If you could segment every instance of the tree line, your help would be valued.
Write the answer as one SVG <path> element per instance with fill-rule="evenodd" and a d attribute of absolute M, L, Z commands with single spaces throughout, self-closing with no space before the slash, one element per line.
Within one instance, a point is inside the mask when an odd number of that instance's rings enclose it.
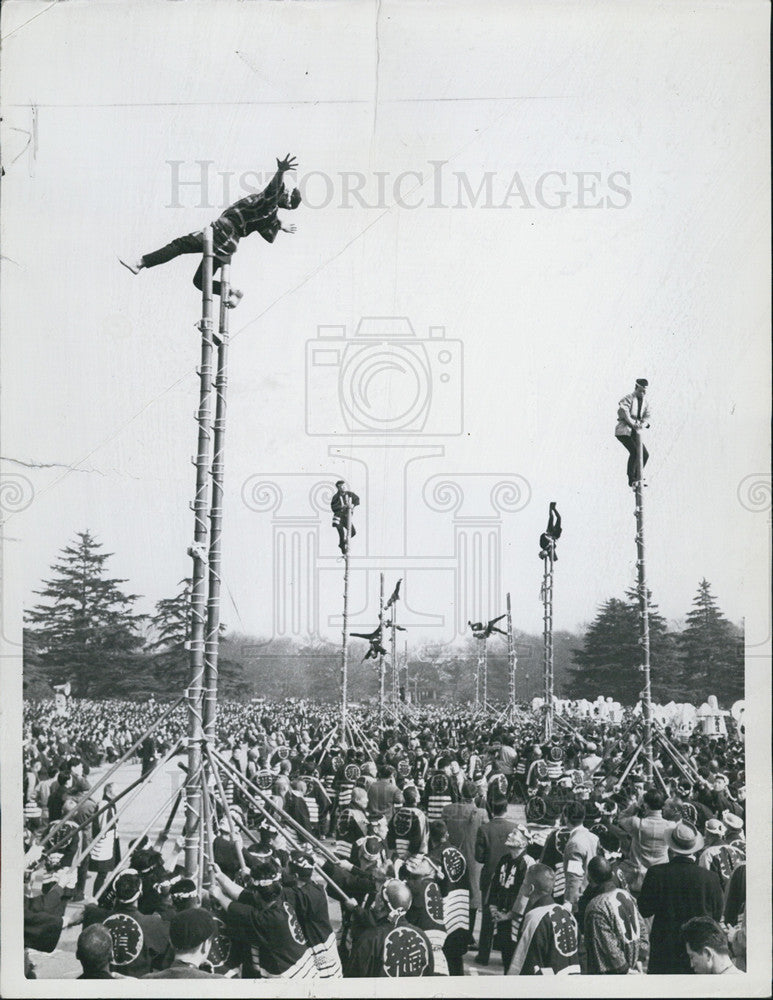
<path fill-rule="evenodd" d="M 27 697 L 51 697 L 53 685 L 69 681 L 77 697 L 162 698 L 179 695 L 187 685 L 190 617 L 190 580 L 181 580 L 176 593 L 157 602 L 151 616 L 134 610 L 140 595 L 125 592 L 126 580 L 110 577 L 107 567 L 111 554 L 86 530 L 61 550 L 36 595 L 41 601 L 26 611 L 24 637 L 24 690 Z M 650 603 L 650 633 L 653 699 L 702 702 L 711 693 L 727 706 L 744 694 L 743 627 L 731 623 L 722 612 L 707 580 L 702 579 L 681 631 L 671 630 L 655 605 Z M 340 646 L 319 637 L 264 639 L 223 629 L 220 641 L 218 691 L 224 699 L 306 697 L 335 702 L 340 688 Z M 561 630 L 554 633 L 554 688 L 558 697 L 595 699 L 600 694 L 630 705 L 637 702 L 642 685 L 639 608 L 633 589 L 622 598 L 609 597 L 582 634 Z M 400 696 L 415 702 L 467 702 L 474 697 L 478 641 L 470 636 L 451 644 L 425 642 L 409 650 L 401 663 Z M 515 631 L 517 661 L 516 689 L 519 702 L 542 694 L 542 636 Z M 349 667 L 350 698 L 363 701 L 379 697 L 379 663 L 359 660 L 368 647 L 353 639 Z M 488 642 L 488 691 L 491 702 L 506 703 L 509 693 L 507 650 L 503 638 Z M 391 664 L 387 664 L 387 692 L 391 678 Z"/>

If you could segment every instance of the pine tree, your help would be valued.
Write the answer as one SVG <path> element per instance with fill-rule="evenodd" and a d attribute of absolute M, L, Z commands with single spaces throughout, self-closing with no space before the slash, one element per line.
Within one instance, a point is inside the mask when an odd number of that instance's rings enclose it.
<path fill-rule="evenodd" d="M 105 565 L 112 554 L 101 552 L 102 546 L 89 532 L 76 532 L 76 541 L 62 550 L 59 560 L 51 566 L 52 576 L 36 594 L 46 601 L 30 609 L 26 614 L 43 667 L 50 682 L 72 681 L 75 693 L 82 696 L 94 696 L 103 694 L 131 693 L 131 678 L 143 664 L 141 652 L 144 642 L 141 632 L 146 616 L 134 613 L 132 609 L 139 595 L 126 594 L 120 589 L 125 580 L 108 578 Z"/>
<path fill-rule="evenodd" d="M 190 636 L 191 578 L 180 580 L 178 593 L 174 597 L 161 599 L 155 606 L 156 613 L 149 619 L 157 636 L 149 645 L 154 652 L 153 659 L 159 692 L 182 693 L 187 683 L 189 667 L 189 654 L 186 644 Z"/>
<path fill-rule="evenodd" d="M 691 699 L 696 705 L 712 694 L 716 695 L 720 703 L 728 707 L 733 701 L 744 697 L 743 632 L 726 619 L 718 606 L 709 582 L 704 578 L 700 583 L 691 610 L 686 616 L 686 626 L 678 638 L 682 659 L 685 682 L 691 693 Z"/>
<path fill-rule="evenodd" d="M 612 597 L 602 605 L 596 617 L 586 631 L 583 648 L 571 651 L 576 666 L 566 680 L 566 687 L 570 697 L 594 699 L 599 695 L 610 696 L 624 704 L 633 705 L 638 701 L 643 687 L 642 654 L 638 597 L 635 588 L 626 592 L 627 601 Z M 654 604 L 650 600 L 649 617 L 651 675 L 653 697 L 657 700 L 660 694 L 659 679 L 671 676 L 674 665 L 673 644 L 667 629 L 667 623 Z"/>

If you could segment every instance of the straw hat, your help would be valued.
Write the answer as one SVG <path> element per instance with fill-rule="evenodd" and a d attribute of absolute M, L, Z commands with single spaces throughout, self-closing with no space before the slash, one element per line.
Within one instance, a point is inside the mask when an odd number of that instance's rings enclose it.
<path fill-rule="evenodd" d="M 681 819 L 667 834 L 667 846 L 672 852 L 682 855 L 691 855 L 696 853 L 704 847 L 704 838 L 693 824 Z"/>

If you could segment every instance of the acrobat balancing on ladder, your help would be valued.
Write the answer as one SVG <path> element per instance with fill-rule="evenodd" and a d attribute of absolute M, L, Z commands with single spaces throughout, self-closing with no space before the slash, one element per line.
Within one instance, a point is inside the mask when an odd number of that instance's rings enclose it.
<path fill-rule="evenodd" d="M 257 231 L 268 243 L 273 243 L 279 231 L 296 233 L 296 225 L 286 224 L 278 218 L 277 209 L 295 210 L 302 201 L 298 188 L 288 191 L 284 184 L 284 174 L 296 168 L 296 159 L 289 154 L 284 160 L 277 159 L 277 171 L 268 185 L 262 192 L 245 197 L 229 207 L 212 223 L 214 256 L 213 273 L 217 273 L 223 265 L 229 265 L 241 239 Z M 120 263 L 134 273 L 163 264 L 183 254 L 202 254 L 204 247 L 204 233 L 200 230 L 173 240 L 165 246 L 134 261 L 119 258 Z M 244 295 L 241 290 L 231 287 L 227 306 L 233 309 Z M 203 265 L 199 265 L 193 279 L 194 286 L 201 291 Z M 219 295 L 221 290 L 219 281 L 212 284 L 213 295 Z"/>

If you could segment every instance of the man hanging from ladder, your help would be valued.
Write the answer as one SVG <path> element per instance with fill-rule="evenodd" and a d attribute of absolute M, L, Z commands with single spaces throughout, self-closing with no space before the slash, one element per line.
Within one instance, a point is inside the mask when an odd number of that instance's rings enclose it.
<path fill-rule="evenodd" d="M 356 494 L 346 489 L 346 483 L 343 479 L 336 482 L 336 491 L 333 495 L 330 504 L 333 515 L 332 526 L 337 530 L 339 538 L 339 547 L 342 555 L 346 555 L 348 548 L 348 540 L 356 535 L 356 530 L 352 522 L 352 514 L 353 508 L 359 505 L 360 501 Z"/>
<path fill-rule="evenodd" d="M 551 502 L 549 508 L 549 517 L 545 532 L 540 535 L 539 543 L 540 547 L 539 557 L 543 559 L 550 557 L 553 561 L 557 561 L 556 544 L 562 533 L 561 516 L 557 509 L 555 502 Z"/>
<path fill-rule="evenodd" d="M 643 470 L 638 468 L 638 447 L 641 428 L 649 428 L 650 409 L 645 399 L 648 382 L 644 377 L 636 380 L 634 391 L 620 399 L 618 410 L 618 422 L 614 434 L 629 453 L 627 468 L 628 483 L 631 488 L 642 478 Z M 645 467 L 649 456 L 647 449 L 643 446 L 643 464 Z"/>
<path fill-rule="evenodd" d="M 290 192 L 284 186 L 284 174 L 296 168 L 296 159 L 289 154 L 284 160 L 277 159 L 277 171 L 268 185 L 262 192 L 247 196 L 230 206 L 212 223 L 214 260 L 213 273 L 217 273 L 223 265 L 230 264 L 232 255 L 236 252 L 240 239 L 257 231 L 268 243 L 273 243 L 279 230 L 294 234 L 297 226 L 284 224 L 277 216 L 278 208 L 296 210 L 302 199 L 297 187 Z M 119 258 L 120 263 L 136 275 L 141 270 L 163 264 L 183 254 L 202 254 L 204 247 L 204 233 L 200 230 L 178 238 L 156 251 L 132 261 Z M 242 298 L 244 292 L 231 287 L 227 307 L 234 308 Z M 202 290 L 203 265 L 201 263 L 192 280 L 196 288 Z M 221 289 L 220 282 L 214 281 L 212 287 L 213 295 L 220 295 Z"/>

